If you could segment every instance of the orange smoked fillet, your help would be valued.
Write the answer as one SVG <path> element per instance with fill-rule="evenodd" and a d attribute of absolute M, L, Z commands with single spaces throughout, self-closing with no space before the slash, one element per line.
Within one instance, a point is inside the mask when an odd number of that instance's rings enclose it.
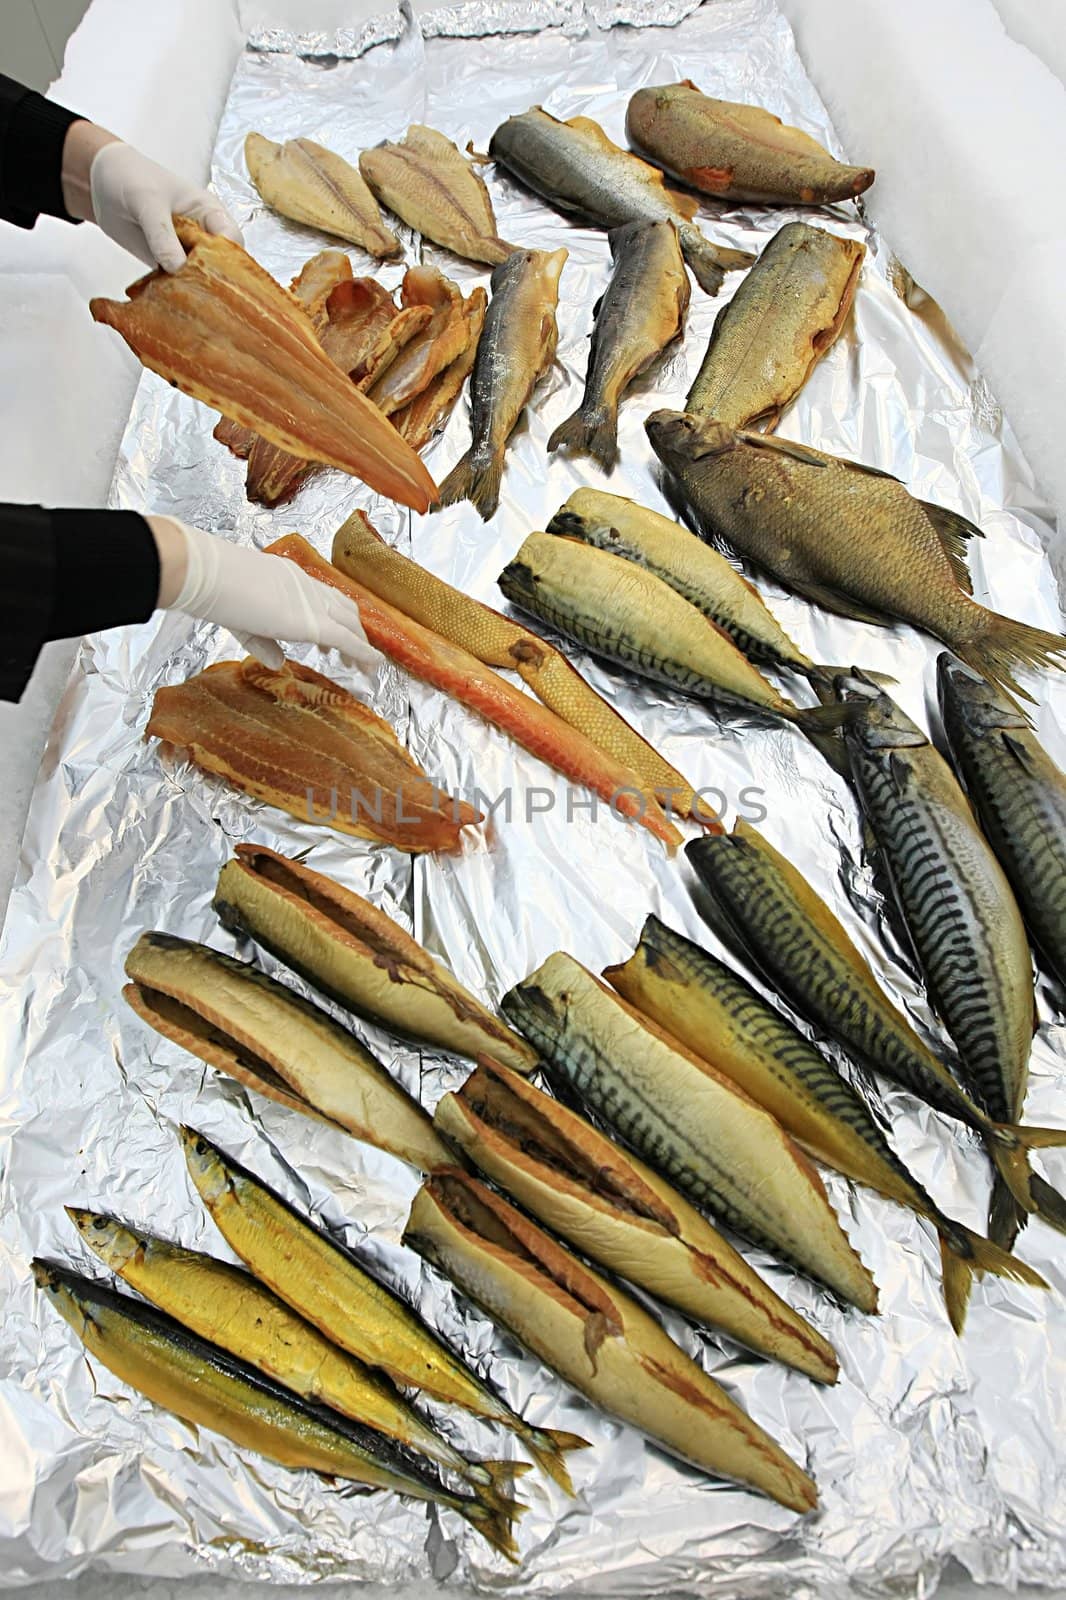
<path fill-rule="evenodd" d="M 623 814 L 639 821 L 672 849 L 681 837 L 634 771 L 606 754 L 550 710 L 515 687 L 462 648 L 415 622 L 325 561 L 300 535 L 289 534 L 269 547 L 267 552 L 290 559 L 311 575 L 355 599 L 368 640 L 407 671 L 457 699 L 515 738 L 519 743 L 572 780 L 588 787 Z"/>
<path fill-rule="evenodd" d="M 215 664 L 186 683 L 158 690 L 146 732 L 184 751 L 203 770 L 220 775 L 240 789 L 304 820 L 320 819 L 339 831 L 416 852 L 456 848 L 462 827 L 482 820 L 474 808 L 439 791 L 399 744 L 390 726 L 353 696 L 317 672 L 288 660 L 276 671 L 250 658 Z"/>
<path fill-rule="evenodd" d="M 304 307 L 233 241 L 206 232 L 189 219 L 177 217 L 174 225 L 188 254 L 185 265 L 173 275 L 157 270 L 130 287 L 128 302 L 94 298 L 89 305 L 94 319 L 114 327 L 144 364 L 186 392 L 292 454 L 324 462 L 360 478 L 377 491 L 422 512 L 436 499 L 436 486 L 416 453 L 325 353 Z"/>

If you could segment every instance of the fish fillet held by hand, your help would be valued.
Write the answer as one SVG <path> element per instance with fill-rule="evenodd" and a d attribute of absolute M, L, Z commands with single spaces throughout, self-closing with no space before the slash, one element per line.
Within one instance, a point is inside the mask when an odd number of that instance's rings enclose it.
<path fill-rule="evenodd" d="M 266 1185 L 192 1129 L 181 1128 L 180 1137 L 192 1182 L 227 1243 L 259 1280 L 343 1350 L 400 1385 L 461 1408 L 515 1433 L 543 1470 L 572 1493 L 564 1455 L 587 1444 L 575 1435 L 527 1423 L 486 1381 L 424 1323 L 415 1310 L 364 1269 L 355 1256 L 298 1213 Z"/>
<path fill-rule="evenodd" d="M 292 534 L 268 546 L 268 553 L 292 560 L 309 574 L 355 600 L 369 641 L 407 671 L 447 693 L 505 731 L 534 754 L 588 787 L 624 816 L 640 822 L 672 849 L 680 842 L 680 834 L 664 814 L 654 795 L 644 795 L 637 773 L 621 763 L 544 705 L 536 703 L 469 653 L 378 598 L 371 591 L 320 556 L 300 535 Z"/>
<path fill-rule="evenodd" d="M 500 1009 L 540 1051 L 550 1077 L 563 1085 L 664 1178 L 723 1224 L 868 1313 L 877 1307 L 876 1285 L 840 1226 L 816 1169 L 776 1120 L 708 1061 L 696 1055 L 621 998 L 567 954 L 558 951 L 504 997 Z"/>
<path fill-rule="evenodd" d="M 212 906 L 227 930 L 249 936 L 325 994 L 357 1014 L 407 1036 L 468 1057 L 486 1056 L 528 1074 L 536 1066 L 536 1053 L 501 1020 L 493 1015 L 397 923 L 367 900 L 306 865 L 262 846 L 241 843 L 220 873 Z"/>
<path fill-rule="evenodd" d="M 467 1156 L 473 1165 L 547 1228 L 594 1261 L 697 1320 L 719 1330 L 749 1348 L 828 1384 L 837 1381 L 838 1363 L 830 1344 L 772 1291 L 716 1229 L 683 1196 L 576 1113 L 501 1066 L 483 1063 L 460 1089 L 438 1101 L 434 1120 L 444 1136 Z"/>
<path fill-rule="evenodd" d="M 482 820 L 478 812 L 437 788 L 400 745 L 391 726 L 352 695 L 316 671 L 287 660 L 277 670 L 250 659 L 216 663 L 183 684 L 161 688 L 156 694 L 146 733 L 176 747 L 205 772 L 218 774 L 240 789 L 303 820 L 323 822 L 341 832 L 395 846 L 410 853 L 458 847 L 462 828 Z"/>
<path fill-rule="evenodd" d="M 492 272 L 491 294 L 471 377 L 471 448 L 442 483 L 437 504 L 440 508 L 468 498 L 486 521 L 498 508 L 506 445 L 538 383 L 554 359 L 558 333 L 556 317 L 560 278 L 568 251 L 517 250 Z"/>
<path fill-rule="evenodd" d="M 887 473 L 795 443 L 731 429 L 712 418 L 661 410 L 650 417 L 645 426 L 655 452 L 675 479 L 695 523 L 790 588 L 828 610 L 868 623 L 908 622 L 940 639 L 979 673 L 1008 692 L 1031 698 L 1014 678 L 1015 670 L 1066 665 L 1066 638 L 996 614 L 973 600 L 965 558 L 966 542 L 981 531 L 957 512 L 913 497 L 900 481 Z"/>
<path fill-rule="evenodd" d="M 421 512 L 436 498 L 436 486 L 416 453 L 325 353 L 306 309 L 235 243 L 179 216 L 174 225 L 188 258 L 178 273 L 155 271 L 131 286 L 127 302 L 93 298 L 89 307 L 95 320 L 116 328 L 142 363 L 185 392 L 290 453 L 329 464 L 360 478 L 379 492 Z"/>
<path fill-rule="evenodd" d="M 617 461 L 618 408 L 623 391 L 671 342 L 681 336 L 691 293 L 674 222 L 634 222 L 612 231 L 609 237 L 614 265 L 610 283 L 597 306 L 584 393 L 579 409 L 555 429 L 548 442 L 549 453 L 562 447 L 592 455 L 607 472 Z"/>
<path fill-rule="evenodd" d="M 58 1266 L 38 1260 L 33 1263 L 34 1278 L 56 1310 L 76 1332 L 90 1354 L 134 1390 L 195 1427 L 203 1427 L 290 1469 L 303 1468 L 450 1507 L 466 1518 L 495 1545 L 514 1557 L 514 1547 L 505 1518 L 473 1497 L 448 1490 L 435 1471 L 413 1451 L 373 1429 L 304 1398 L 145 1303 Z"/>
<path fill-rule="evenodd" d="M 898 1202 L 933 1224 L 940 1242 L 945 1297 L 952 1326 L 961 1333 L 972 1275 L 988 1271 L 1042 1286 L 1038 1275 L 968 1228 L 944 1214 L 895 1153 L 859 1093 L 791 1022 L 737 973 L 653 916 L 647 917 L 635 954 L 624 964 L 606 969 L 604 976 L 621 995 L 693 1051 L 709 1058 L 759 1104 L 765 1107 L 806 1150 L 828 1166 Z"/>
<path fill-rule="evenodd" d="M 864 244 L 797 221 L 784 226 L 769 243 L 730 301 L 718 312 L 701 369 L 687 396 L 686 410 L 715 418 L 724 425 L 740 429 L 760 420 L 772 431 L 782 410 L 796 395 L 844 327 L 851 308 L 865 251 Z"/>
<path fill-rule="evenodd" d="M 317 1007 L 256 968 L 206 946 L 158 932 L 143 933 L 125 960 L 125 972 L 131 980 L 123 996 L 145 1023 L 221 1072 L 293 1110 L 323 1119 L 427 1172 L 454 1163 L 454 1155 L 437 1135 L 427 1114 L 354 1035 Z"/>
<path fill-rule="evenodd" d="M 499 238 L 489 193 L 476 169 L 444 135 L 426 125 L 411 124 L 403 140 L 364 151 L 360 157 L 360 171 L 379 201 L 424 237 L 466 259 L 496 265 L 507 259 L 514 247 Z"/>
<path fill-rule="evenodd" d="M 309 139 L 297 138 L 279 144 L 254 131 L 246 136 L 244 151 L 250 177 L 261 198 L 282 215 L 356 244 L 377 258 L 394 258 L 402 255 L 402 245 L 385 224 L 377 204 L 361 173 L 341 157 Z"/>
<path fill-rule="evenodd" d="M 385 543 L 362 512 L 355 512 L 335 534 L 332 553 L 333 565 L 412 619 L 473 655 L 485 665 L 516 671 L 542 703 L 585 738 L 604 756 L 637 774 L 641 786 L 669 809 L 713 827 L 718 825 L 687 781 L 598 694 L 554 647 L 516 622 L 443 581 Z"/>
<path fill-rule="evenodd" d="M 675 222 L 683 255 L 701 286 L 712 295 L 719 290 L 726 271 L 750 265 L 754 258 L 750 252 L 719 246 L 707 239 L 691 221 L 698 207 L 695 198 L 669 189 L 658 170 L 612 142 L 597 123 L 583 116 L 561 122 L 538 106 L 508 119 L 494 131 L 489 153 L 522 183 L 554 207 L 609 230 L 631 222 L 669 220 Z"/>
<path fill-rule="evenodd" d="M 682 525 L 627 498 L 584 487 L 574 492 L 549 522 L 547 531 L 613 553 L 658 577 L 731 636 L 738 648 L 752 660 L 786 668 L 803 676 L 824 679 L 827 671 L 809 660 L 791 640 L 764 603 L 757 589 L 722 555 Z"/>
<path fill-rule="evenodd" d="M 689 79 L 678 83 L 641 89 L 632 96 L 627 109 L 626 130 L 631 144 L 656 164 L 686 184 L 715 197 L 771 204 L 819 204 L 852 199 L 871 186 L 875 175 L 872 169 L 846 165 L 835 160 L 815 139 L 758 106 L 715 99 L 701 93 Z"/>
<path fill-rule="evenodd" d="M 67 1206 L 67 1214 L 90 1249 L 139 1294 L 198 1337 L 216 1345 L 314 1405 L 327 1407 L 413 1451 L 424 1466 L 430 1462 L 455 1474 L 483 1505 L 503 1516 L 496 1526 L 476 1508 L 459 1511 L 500 1548 L 514 1554 L 508 1522 L 522 1509 L 510 1497 L 510 1463 L 468 1461 L 384 1379 L 334 1345 L 242 1268 L 127 1226 L 110 1216 Z"/>
<path fill-rule="evenodd" d="M 403 1238 L 540 1359 L 596 1405 L 638 1428 L 670 1453 L 710 1474 L 735 1480 L 802 1514 L 815 1506 L 818 1497 L 814 1482 L 704 1371 L 674 1344 L 656 1321 L 628 1295 L 587 1266 L 480 1181 L 457 1173 L 429 1181 L 416 1195 Z"/>
<path fill-rule="evenodd" d="M 999 1175 L 1024 1211 L 1040 1210 L 1044 1200 L 1035 1188 L 1028 1152 L 1032 1149 L 1066 1146 L 1066 1131 L 999 1123 L 972 1099 L 891 1002 L 837 917 L 790 862 L 750 825 L 739 821 L 730 835 L 691 841 L 685 852 L 711 902 L 713 924 L 726 942 L 739 951 L 797 1013 L 843 1047 L 858 1063 L 879 1072 L 943 1114 L 965 1124 L 980 1136 Z"/>

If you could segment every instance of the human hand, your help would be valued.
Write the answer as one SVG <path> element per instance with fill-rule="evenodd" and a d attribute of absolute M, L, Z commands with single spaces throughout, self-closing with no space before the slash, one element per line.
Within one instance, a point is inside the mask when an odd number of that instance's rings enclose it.
<path fill-rule="evenodd" d="M 271 664 L 278 664 L 277 640 L 314 643 L 325 649 L 334 648 L 352 662 L 369 667 L 377 659 L 365 636 L 357 605 L 347 596 L 309 576 L 292 562 L 233 543 L 223 536 L 210 534 L 168 516 L 147 516 L 160 558 L 159 606 L 219 624 L 238 635 L 250 651 Z"/>
<path fill-rule="evenodd" d="M 62 177 L 64 200 L 70 215 L 97 222 L 102 231 L 147 264 L 176 273 L 185 262 L 185 252 L 176 235 L 172 220 L 174 214 L 187 215 L 209 231 L 243 243 L 241 232 L 220 201 L 212 193 L 184 180 L 93 123 L 79 121 L 71 126 L 64 143 Z"/>

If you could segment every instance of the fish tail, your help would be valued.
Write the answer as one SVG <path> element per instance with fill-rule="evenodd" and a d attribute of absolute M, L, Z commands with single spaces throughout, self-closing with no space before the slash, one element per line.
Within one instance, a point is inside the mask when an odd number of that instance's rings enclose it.
<path fill-rule="evenodd" d="M 555 429 L 548 442 L 549 453 L 562 448 L 581 454 L 589 454 L 607 471 L 611 471 L 617 460 L 617 411 L 604 404 L 586 411 L 582 406 Z"/>
<path fill-rule="evenodd" d="M 851 675 L 856 670 L 852 667 L 820 663 L 793 661 L 786 663 L 790 668 L 806 678 L 817 689 L 829 688 L 831 691 L 837 677 Z M 891 675 L 862 668 L 863 676 L 880 687 L 893 688 L 899 681 Z"/>
<path fill-rule="evenodd" d="M 995 1123 L 986 1132 L 987 1149 L 996 1169 L 996 1182 L 1005 1188 L 1025 1214 L 1034 1210 L 1030 1186 L 1033 1174 L 1029 1162 L 1028 1152 L 1020 1136 L 1022 1129 Z"/>
<path fill-rule="evenodd" d="M 519 1553 L 510 1516 L 502 1507 L 479 1499 L 471 1501 L 460 1501 L 454 1508 L 489 1544 L 513 1563 L 518 1564 Z"/>
<path fill-rule="evenodd" d="M 1031 1174 L 1030 1189 L 1036 1215 L 1043 1221 L 1057 1230 L 1066 1233 L 1066 1198 L 1042 1178 L 1037 1172 Z"/>
<path fill-rule="evenodd" d="M 1008 1251 L 1012 1249 L 1019 1233 L 1028 1221 L 1028 1209 L 1022 1206 L 998 1171 L 994 1177 L 990 1199 L 988 1229 L 991 1240 L 1001 1248 Z"/>
<path fill-rule="evenodd" d="M 973 1277 L 987 1272 L 1038 1288 L 1048 1288 L 1046 1280 L 1034 1269 L 1019 1261 L 997 1243 L 959 1224 L 950 1223 L 939 1228 L 944 1294 L 950 1322 L 957 1335 L 962 1335 Z"/>
<path fill-rule="evenodd" d="M 472 475 L 472 453 L 468 451 L 456 464 L 440 484 L 435 509 L 446 507 L 468 497 Z"/>
<path fill-rule="evenodd" d="M 445 507 L 467 498 L 478 510 L 483 520 L 489 520 L 495 513 L 499 500 L 504 460 L 503 452 L 497 452 L 486 462 L 475 462 L 472 450 L 460 460 L 443 481 L 438 492 L 437 507 Z"/>
<path fill-rule="evenodd" d="M 837 774 L 846 777 L 850 771 L 846 747 L 840 733 L 841 728 L 848 719 L 847 714 L 850 708 L 834 703 L 796 710 L 790 719 L 799 728 Z"/>
<path fill-rule="evenodd" d="M 1066 1232 L 1066 1200 L 1029 1165 L 1028 1152 L 1033 1149 L 1066 1147 L 1066 1130 L 1027 1125 L 995 1124 L 989 1133 L 988 1150 L 997 1170 L 990 1203 L 989 1226 L 990 1237 L 1003 1248 L 1009 1248 L 1031 1213 L 1035 1212 L 1041 1219 L 1059 1231 Z"/>
<path fill-rule="evenodd" d="M 1062 1148 L 1066 1146 L 1066 1129 L 1057 1129 L 1026 1124 L 1019 1124 L 1010 1126 L 1010 1132 L 1014 1134 L 1021 1145 L 1026 1149 Z"/>
<path fill-rule="evenodd" d="M 471 1476 L 471 1481 L 479 1498 L 487 1505 L 504 1513 L 513 1521 L 517 1520 L 529 1509 L 526 1504 L 513 1497 L 514 1480 L 533 1470 L 531 1463 L 505 1460 L 499 1461 L 478 1461 L 476 1477 Z"/>
<path fill-rule="evenodd" d="M 678 230 L 683 255 L 701 288 L 711 296 L 717 295 L 724 279 L 724 268 L 715 258 L 711 248 L 695 228 L 685 227 Z"/>
<path fill-rule="evenodd" d="M 990 682 L 1010 695 L 1032 702 L 1032 697 L 1017 681 L 1013 673 L 1019 668 L 1031 670 L 1066 666 L 1066 637 L 984 610 L 976 636 L 962 642 L 955 642 L 953 647 L 962 660 Z"/>
<path fill-rule="evenodd" d="M 523 1440 L 532 1457 L 540 1469 L 572 1497 L 575 1493 L 569 1471 L 563 1458 L 567 1453 L 591 1447 L 588 1441 L 575 1434 L 561 1430 L 544 1428 L 528 1428 L 522 1433 Z"/>

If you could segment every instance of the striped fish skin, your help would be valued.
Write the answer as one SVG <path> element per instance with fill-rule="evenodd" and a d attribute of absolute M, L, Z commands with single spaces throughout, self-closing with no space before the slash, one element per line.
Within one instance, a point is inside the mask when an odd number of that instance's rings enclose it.
<path fill-rule="evenodd" d="M 571 957 L 559 951 L 503 998 L 502 1009 L 542 1052 L 550 1075 L 690 1200 L 735 1231 L 866 1312 L 876 1309 L 876 1286 L 842 1231 L 815 1169 L 777 1122 L 709 1063 L 697 1057 L 625 1003 Z"/>
<path fill-rule="evenodd" d="M 946 1301 L 953 1328 L 961 1333 L 972 1273 L 989 1270 L 1046 1288 L 1039 1276 L 945 1214 L 897 1156 L 859 1093 L 805 1037 L 740 975 L 652 915 L 647 918 L 635 954 L 623 965 L 607 969 L 603 975 L 626 998 L 697 1053 L 703 1053 L 768 1111 L 812 1154 L 849 1178 L 875 1189 L 933 1223 L 940 1240 Z"/>
<path fill-rule="evenodd" d="M 681 524 L 621 496 L 583 487 L 575 492 L 552 518 L 546 531 L 611 552 L 653 573 L 729 634 L 739 649 L 753 660 L 782 665 L 805 676 L 818 670 L 781 628 L 755 588 L 727 559 Z"/>
<path fill-rule="evenodd" d="M 951 756 L 985 834 L 1007 876 L 1042 961 L 1060 984 L 1066 985 L 1066 776 L 1042 748 L 1029 726 L 1000 691 L 946 651 L 938 658 L 938 686 L 941 712 Z"/>

